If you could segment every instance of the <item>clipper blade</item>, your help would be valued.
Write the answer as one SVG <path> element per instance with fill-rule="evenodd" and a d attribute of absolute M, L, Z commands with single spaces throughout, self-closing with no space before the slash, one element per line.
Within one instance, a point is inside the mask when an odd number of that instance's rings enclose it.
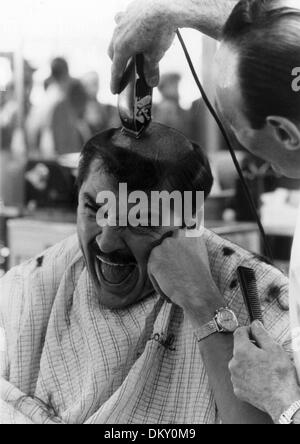
<path fill-rule="evenodd" d="M 153 90 L 147 84 L 144 75 L 144 59 L 143 55 L 138 55 L 130 60 L 122 80 L 118 102 L 119 115 L 121 120 L 124 133 L 131 137 L 140 138 L 149 125 L 152 119 L 152 98 Z"/>

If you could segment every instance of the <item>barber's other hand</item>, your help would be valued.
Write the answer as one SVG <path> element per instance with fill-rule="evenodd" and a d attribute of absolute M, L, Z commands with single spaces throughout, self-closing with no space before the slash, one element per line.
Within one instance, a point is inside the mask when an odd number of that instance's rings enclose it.
<path fill-rule="evenodd" d="M 179 236 L 165 239 L 161 245 L 153 249 L 149 259 L 148 268 L 149 276 L 155 289 L 183 309 L 194 327 L 198 328 L 211 321 L 215 314 L 216 310 L 224 306 L 224 301 L 212 278 L 206 246 L 203 237 L 195 238 L 187 238 L 182 231 Z"/>
<path fill-rule="evenodd" d="M 300 390 L 295 368 L 288 354 L 272 338 L 261 323 L 255 321 L 250 328 L 240 328 L 235 334 L 234 356 L 229 366 L 231 372 L 234 389 L 236 395 L 240 400 L 244 401 L 269 414 L 272 418 L 274 422 L 277 422 L 282 414 L 296 401 L 300 400 Z M 257 346 L 251 342 L 252 339 L 256 342 Z"/>
<path fill-rule="evenodd" d="M 129 59 L 136 54 L 143 53 L 145 57 L 145 74 L 148 85 L 154 87 L 159 83 L 159 63 L 162 58 L 171 45 L 174 39 L 177 27 L 175 23 L 171 12 L 172 4 L 171 0 L 135 0 L 129 6 L 126 12 L 118 14 L 116 18 L 117 25 L 109 49 L 109 55 L 113 61 L 111 85 L 111 89 L 114 94 L 118 94 L 121 80 Z"/>

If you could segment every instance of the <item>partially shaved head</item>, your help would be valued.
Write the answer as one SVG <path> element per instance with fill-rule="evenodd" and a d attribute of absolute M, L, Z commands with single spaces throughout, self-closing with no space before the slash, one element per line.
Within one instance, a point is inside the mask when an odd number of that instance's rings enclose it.
<path fill-rule="evenodd" d="M 112 141 L 114 145 L 128 150 L 148 159 L 158 161 L 178 161 L 185 156 L 192 153 L 194 149 L 192 142 L 187 139 L 183 134 L 174 129 L 168 127 L 161 124 L 152 122 L 152 123 L 144 133 L 141 139 L 136 139 L 129 137 L 120 130 L 117 130 L 115 134 L 112 138 Z"/>
<path fill-rule="evenodd" d="M 82 151 L 80 164 L 78 181 L 80 187 L 87 178 L 91 169 L 96 170 L 103 170 L 115 179 L 116 184 L 127 183 L 130 191 L 142 190 L 147 192 L 154 191 L 204 191 L 206 198 L 211 190 L 213 182 L 211 170 L 207 159 L 200 147 L 190 141 L 178 131 L 157 123 L 152 123 L 140 139 L 134 139 L 124 134 L 120 128 L 108 130 L 97 135 L 88 142 Z"/>

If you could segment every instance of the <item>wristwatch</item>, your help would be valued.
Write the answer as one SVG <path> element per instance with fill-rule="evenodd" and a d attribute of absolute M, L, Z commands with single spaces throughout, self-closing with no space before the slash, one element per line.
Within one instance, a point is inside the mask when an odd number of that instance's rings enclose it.
<path fill-rule="evenodd" d="M 237 318 L 234 312 L 227 307 L 218 310 L 215 316 L 212 321 L 195 331 L 195 335 L 199 343 L 200 342 L 212 335 L 217 333 L 221 333 L 226 334 L 233 333 L 239 328 L 239 323 Z"/>
<path fill-rule="evenodd" d="M 298 413 L 300 410 L 300 400 L 292 404 L 292 405 L 289 409 L 282 414 L 279 420 L 279 424 L 282 425 L 288 425 L 293 424 L 294 421 L 293 420 L 297 412 Z"/>

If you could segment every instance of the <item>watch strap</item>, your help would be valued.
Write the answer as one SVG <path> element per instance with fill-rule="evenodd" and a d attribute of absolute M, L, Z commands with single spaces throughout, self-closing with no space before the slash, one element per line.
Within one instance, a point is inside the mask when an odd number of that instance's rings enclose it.
<path fill-rule="evenodd" d="M 202 327 L 198 328 L 195 332 L 195 335 L 198 342 L 200 342 L 212 335 L 220 332 L 220 330 L 215 319 L 214 319 Z"/>

